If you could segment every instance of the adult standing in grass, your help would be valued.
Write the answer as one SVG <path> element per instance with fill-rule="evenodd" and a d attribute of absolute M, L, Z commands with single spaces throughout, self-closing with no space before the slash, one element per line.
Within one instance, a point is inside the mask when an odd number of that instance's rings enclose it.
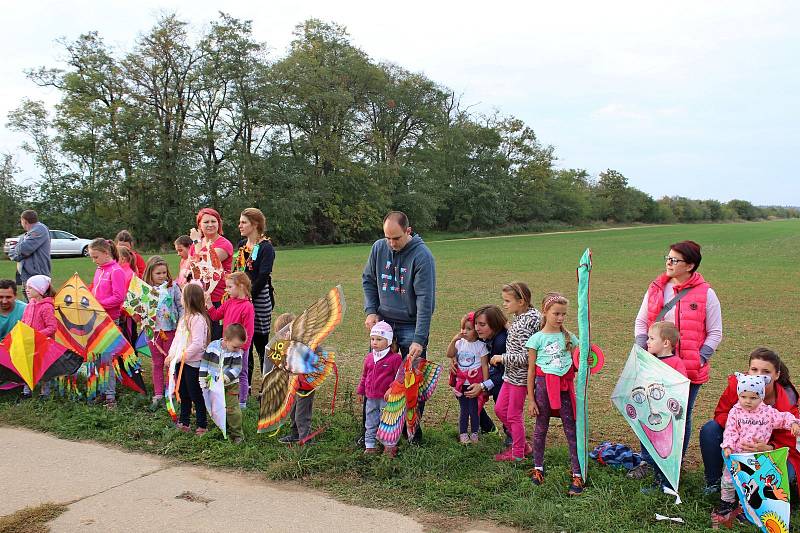
<path fill-rule="evenodd" d="M 270 240 L 265 234 L 266 228 L 266 218 L 258 208 L 246 208 L 241 212 L 238 226 L 242 239 L 238 242 L 232 265 L 232 270 L 245 272 L 251 280 L 251 297 L 255 312 L 254 334 L 248 352 L 246 364 L 248 369 L 247 380 L 249 386 L 252 382 L 255 355 L 256 351 L 260 359 L 262 374 L 266 365 L 265 348 L 268 342 L 274 305 L 274 291 L 271 278 L 275 257 L 275 252 Z"/>
<path fill-rule="evenodd" d="M 653 323 L 661 321 L 673 322 L 679 330 L 680 338 L 674 352 L 683 360 L 690 383 L 686 415 L 686 425 L 682 456 L 685 456 L 691 436 L 693 408 L 701 386 L 709 380 L 710 360 L 722 340 L 722 317 L 719 299 L 711 287 L 697 270 L 702 258 L 700 245 L 693 241 L 688 240 L 672 244 L 664 259 L 666 263 L 665 272 L 657 277 L 650 285 L 635 320 L 635 343 L 646 349 L 648 330 Z M 642 477 L 646 467 L 640 467 L 630 472 L 631 477 Z"/>
<path fill-rule="evenodd" d="M 384 217 L 383 224 L 384 237 L 374 243 L 362 275 L 362 284 L 365 302 L 364 307 L 366 314 L 365 327 L 369 330 L 382 319 L 392 327 L 402 357 L 426 357 L 426 348 L 428 344 L 431 319 L 435 308 L 435 262 L 432 254 L 419 235 L 414 233 L 405 212 L 391 211 Z M 419 443 L 423 435 L 419 427 L 413 440 Z M 421 416 L 425 405 L 420 403 L 419 412 Z"/>
<path fill-rule="evenodd" d="M 24 289 L 29 278 L 35 275 L 44 275 L 50 277 L 51 273 L 51 246 L 50 235 L 48 227 L 39 221 L 37 212 L 33 210 L 26 210 L 21 213 L 20 224 L 26 232 L 17 244 L 9 252 L 9 258 L 19 263 L 18 272 L 21 284 Z"/>
<path fill-rule="evenodd" d="M 15 280 L 5 279 L 0 279 L 0 340 L 4 339 L 16 324 L 22 318 L 26 305 L 24 302 L 17 300 L 17 288 Z"/>
<path fill-rule="evenodd" d="M 222 265 L 225 275 L 231 272 L 233 249 L 231 242 L 223 236 L 223 222 L 220 215 L 214 208 L 201 208 L 196 217 L 196 229 L 191 230 L 191 237 L 195 246 L 191 247 L 190 256 L 194 255 L 196 246 L 213 248 Z M 222 279 L 210 294 L 212 305 L 216 308 L 221 306 L 225 290 L 225 284 Z M 222 325 L 220 321 L 213 321 L 210 326 L 211 340 L 216 340 L 222 338 Z"/>
<path fill-rule="evenodd" d="M 479 308 L 475 311 L 475 329 L 480 339 L 485 342 L 488 349 L 490 358 L 495 355 L 506 353 L 507 325 L 507 319 L 501 308 L 496 305 L 487 305 Z M 471 384 L 464 395 L 471 398 L 480 396 L 485 392 L 494 399 L 495 405 L 503 384 L 504 364 L 489 365 L 489 378 L 482 383 Z M 491 433 L 496 431 L 495 424 L 485 409 L 485 402 L 481 400 L 480 421 L 480 428 L 483 433 Z M 510 431 L 504 427 L 506 435 L 506 446 L 511 446 L 511 438 Z"/>
<path fill-rule="evenodd" d="M 730 410 L 738 401 L 736 376 L 732 375 L 728 377 L 728 386 L 722 394 L 715 409 L 713 418 L 703 425 L 700 431 L 700 445 L 705 474 L 706 487 L 705 491 L 708 495 L 719 491 L 723 465 L 723 461 L 720 451 L 724 430 Z M 800 416 L 798 409 L 798 391 L 791 382 L 789 370 L 775 351 L 760 346 L 750 353 L 747 373 L 753 375 L 767 375 L 772 379 L 765 387 L 764 403 L 773 407 L 779 411 L 792 413 L 796 417 Z M 800 471 L 800 452 L 796 449 L 797 439 L 787 430 L 774 430 L 768 442 L 754 442 L 743 445 L 743 452 L 762 452 L 784 447 L 789 447 L 789 455 L 787 465 L 790 483 L 797 482 Z"/>

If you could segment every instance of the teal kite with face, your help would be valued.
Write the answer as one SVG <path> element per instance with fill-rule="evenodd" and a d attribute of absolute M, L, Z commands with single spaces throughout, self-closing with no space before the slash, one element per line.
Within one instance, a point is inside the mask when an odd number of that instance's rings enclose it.
<path fill-rule="evenodd" d="M 679 482 L 689 389 L 689 379 L 638 346 L 634 344 L 628 359 L 612 394 L 612 402 L 621 413 L 643 445 L 648 451 L 673 488 L 677 490 Z"/>

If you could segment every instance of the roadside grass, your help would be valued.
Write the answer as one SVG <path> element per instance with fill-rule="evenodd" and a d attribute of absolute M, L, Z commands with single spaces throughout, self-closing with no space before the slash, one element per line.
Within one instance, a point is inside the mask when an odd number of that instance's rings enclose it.
<path fill-rule="evenodd" d="M 10 515 L 0 517 L 0 532 L 7 533 L 48 533 L 50 530 L 47 523 L 53 520 L 63 513 L 67 510 L 67 505 L 50 503 L 45 503 L 34 507 L 27 507 L 16 512 Z"/>
<path fill-rule="evenodd" d="M 800 323 L 800 278 L 797 265 L 800 258 L 800 220 L 757 223 L 667 226 L 429 243 L 437 262 L 437 308 L 432 325 L 429 358 L 441 362 L 449 339 L 456 332 L 462 314 L 485 303 L 500 303 L 500 285 L 518 279 L 530 283 L 536 305 L 545 291 L 559 290 L 575 303 L 575 266 L 584 248 L 593 248 L 595 266 L 592 275 L 592 337 L 606 352 L 606 368 L 592 379 L 590 389 L 591 444 L 606 440 L 635 444 L 635 437 L 608 400 L 632 343 L 634 318 L 648 284 L 663 268 L 663 258 L 669 243 L 690 238 L 704 245 L 701 272 L 718 293 L 723 306 L 724 340 L 712 363 L 712 378 L 701 390 L 696 409 L 693 438 L 680 488 L 684 503 L 675 508 L 666 496 L 643 496 L 638 491 L 642 484 L 592 462 L 590 466 L 591 483 L 581 498 L 566 499 L 568 460 L 558 419 L 551 424 L 546 461 L 547 484 L 534 489 L 523 469 L 493 463 L 490 456 L 502 448 L 498 437 L 489 437 L 476 446 L 463 448 L 455 442 L 458 406 L 444 384 L 425 407 L 426 443 L 422 448 L 404 448 L 398 460 L 362 457 L 352 442 L 359 431 L 360 409 L 353 397 L 368 339 L 364 330 L 360 277 L 369 246 L 278 249 L 274 276 L 278 312 L 298 312 L 336 283 L 342 283 L 349 307 L 343 322 L 326 344 L 335 349 L 341 377 L 334 416 L 328 416 L 333 388 L 327 383 L 317 395 L 315 422 L 331 426 L 313 447 L 286 449 L 265 435 L 253 435 L 257 415 L 254 403 L 245 413 L 247 440 L 242 448 L 232 448 L 216 430 L 199 439 L 173 431 L 166 413 L 151 414 L 146 411 L 146 399 L 124 393 L 116 413 L 64 401 L 15 404 L 10 394 L 0 401 L 0 423 L 30 427 L 72 439 L 89 439 L 204 464 L 263 471 L 271 479 L 300 478 L 347 501 L 411 513 L 417 510 L 487 520 L 542 531 L 665 531 L 677 526 L 654 522 L 654 513 L 683 517 L 692 531 L 710 527 L 709 514 L 714 501 L 701 496 L 702 479 L 696 437 L 702 423 L 709 418 L 730 372 L 745 369 L 748 354 L 755 346 L 768 345 L 782 354 L 790 367 L 797 367 L 796 323 Z M 89 283 L 95 267 L 89 259 L 59 259 L 53 263 L 56 286 L 76 271 Z M 9 262 L 0 262 L 0 277 L 14 274 Z M 567 325 L 576 333 L 573 303 Z M 170 265 L 177 266 L 177 256 L 169 255 Z"/>

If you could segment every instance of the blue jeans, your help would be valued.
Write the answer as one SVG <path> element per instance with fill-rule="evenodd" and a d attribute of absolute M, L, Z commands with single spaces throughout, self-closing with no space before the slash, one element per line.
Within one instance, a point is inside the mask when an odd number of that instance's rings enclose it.
<path fill-rule="evenodd" d="M 364 439 L 366 448 L 376 448 L 376 433 L 380 423 L 381 414 L 383 409 L 386 405 L 386 401 L 382 398 L 365 398 L 364 402 L 365 408 L 365 435 Z"/>
<path fill-rule="evenodd" d="M 692 429 L 692 414 L 694 405 L 701 386 L 700 384 L 690 384 L 685 420 L 685 431 L 682 454 L 682 460 L 685 456 L 689 445 Z M 648 451 L 642 445 L 641 451 L 642 458 L 650 464 L 654 470 L 654 475 L 656 482 L 663 484 L 667 483 L 665 477 L 661 471 L 656 465 Z M 720 441 L 717 446 L 718 448 L 721 443 L 722 437 L 720 432 Z M 701 452 L 703 454 L 702 445 L 701 441 Z"/>
<path fill-rule="evenodd" d="M 724 466 L 724 461 L 721 451 L 721 446 L 723 439 L 724 428 L 716 420 L 711 419 L 702 426 L 699 437 L 700 446 L 704 469 L 705 480 L 707 486 L 718 484 L 721 479 Z M 793 487 L 796 482 L 796 473 L 791 463 L 787 463 L 787 471 L 790 483 Z"/>

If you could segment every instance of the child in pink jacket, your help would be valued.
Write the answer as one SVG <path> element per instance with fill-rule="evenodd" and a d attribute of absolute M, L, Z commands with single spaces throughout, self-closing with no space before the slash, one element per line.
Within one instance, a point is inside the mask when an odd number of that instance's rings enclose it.
<path fill-rule="evenodd" d="M 365 403 L 365 453 L 370 454 L 377 453 L 376 442 L 376 433 L 380 422 L 381 414 L 386 404 L 385 395 L 395 378 L 396 374 L 402 363 L 402 357 L 391 344 L 393 339 L 393 330 L 388 323 L 381 321 L 374 325 L 370 333 L 370 343 L 372 350 L 365 356 L 362 374 L 358 388 L 357 393 Z"/>
<path fill-rule="evenodd" d="M 56 331 L 57 324 L 54 312 L 53 298 L 54 294 L 49 277 L 44 275 L 36 275 L 29 278 L 26 283 L 26 290 L 29 302 L 24 311 L 21 321 L 36 331 L 48 337 L 53 337 Z M 43 382 L 41 388 L 40 394 L 44 399 L 50 395 L 50 382 Z M 31 398 L 31 391 L 28 385 L 23 385 L 23 399 Z"/>
<path fill-rule="evenodd" d="M 766 375 L 753 375 L 736 372 L 738 401 L 730 411 L 723 435 L 722 447 L 726 458 L 732 453 L 742 452 L 742 444 L 759 441 L 764 442 L 769 440 L 774 429 L 789 429 L 794 436 L 800 436 L 800 421 L 788 412 L 782 412 L 763 402 L 765 394 L 765 386 L 771 381 L 771 377 Z M 736 496 L 730 471 L 725 468 L 721 482 L 721 504 L 716 514 L 725 515 L 735 508 Z"/>
<path fill-rule="evenodd" d="M 210 297 L 206 297 L 206 304 L 210 321 L 215 322 L 222 319 L 224 327 L 236 323 L 241 324 L 246 331 L 247 339 L 242 347 L 243 353 L 248 354 L 253 337 L 255 314 L 254 307 L 250 299 L 251 293 L 251 281 L 245 272 L 235 272 L 228 275 L 225 282 L 227 297 L 218 308 L 213 305 Z M 246 364 L 240 374 L 239 384 L 240 388 L 239 399 L 241 409 L 245 409 L 247 400 L 249 396 L 248 369 Z"/>

